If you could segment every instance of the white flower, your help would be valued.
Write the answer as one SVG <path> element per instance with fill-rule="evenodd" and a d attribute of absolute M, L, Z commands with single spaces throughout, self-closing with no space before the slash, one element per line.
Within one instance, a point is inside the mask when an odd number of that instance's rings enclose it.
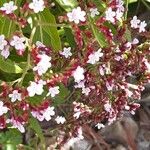
<path fill-rule="evenodd" d="M 73 87 L 77 88 L 84 88 L 86 86 L 84 85 L 85 81 L 80 81 L 82 82 L 76 83 L 78 84 Z"/>
<path fill-rule="evenodd" d="M 47 122 L 48 121 L 51 120 L 51 116 L 54 116 L 55 115 L 54 108 L 55 107 L 48 107 L 47 109 L 43 111 L 43 116 Z"/>
<path fill-rule="evenodd" d="M 86 14 L 85 11 L 81 11 L 81 8 L 79 7 L 75 8 L 72 10 L 72 12 L 67 13 L 67 15 L 69 19 L 70 22 L 74 21 L 77 25 L 80 21 L 84 22 L 86 20 L 85 17 Z"/>
<path fill-rule="evenodd" d="M 102 54 L 101 49 L 97 50 L 99 51 L 93 53 L 88 56 L 88 60 L 87 63 L 94 64 L 100 60 L 101 59 L 99 58 L 103 56 L 103 52 Z"/>
<path fill-rule="evenodd" d="M 80 109 L 79 111 L 75 112 L 73 116 L 74 118 L 78 119 L 80 117 L 81 113 Z"/>
<path fill-rule="evenodd" d="M 38 41 L 36 41 L 36 46 L 39 47 L 46 47 L 42 42 Z"/>
<path fill-rule="evenodd" d="M 123 7 L 124 3 L 122 0 L 118 0 L 116 1 L 117 5 L 116 7 L 120 10 L 119 11 L 125 12 L 124 11 L 124 5 Z"/>
<path fill-rule="evenodd" d="M 66 121 L 65 117 L 60 116 L 56 116 L 58 117 L 54 120 L 58 123 L 56 124 L 64 124 L 65 120 Z"/>
<path fill-rule="evenodd" d="M 59 53 L 62 55 L 66 58 L 70 57 L 71 55 L 72 57 L 71 48 L 71 47 L 66 48 L 65 46 L 62 52 Z"/>
<path fill-rule="evenodd" d="M 95 127 L 97 127 L 97 129 L 100 129 L 105 127 L 102 123 L 98 123 Z"/>
<path fill-rule="evenodd" d="M 92 8 L 90 9 L 91 15 L 91 17 L 95 17 L 95 16 L 100 14 L 97 8 Z"/>
<path fill-rule="evenodd" d="M 7 41 L 5 40 L 5 36 L 4 35 L 0 35 L 0 50 L 3 50 L 6 45 L 7 45 Z"/>
<path fill-rule="evenodd" d="M 8 2 L 10 3 L 5 3 L 4 2 L 3 7 L 0 8 L 0 10 L 5 11 L 6 14 L 10 14 L 14 12 L 17 8 L 17 6 L 15 6 L 13 1 Z"/>
<path fill-rule="evenodd" d="M 35 94 L 40 95 L 42 94 L 44 90 L 43 89 L 43 84 L 40 84 L 35 82 L 31 82 L 30 86 L 28 87 L 27 88 L 28 93 L 30 97 L 33 97 Z"/>
<path fill-rule="evenodd" d="M 37 71 L 40 76 L 47 72 L 47 71 L 51 66 L 51 61 L 50 63 L 51 57 L 50 57 L 45 54 L 41 54 L 43 55 L 38 55 L 39 59 L 40 57 L 40 61 L 37 65 L 37 66 L 34 67 L 33 70 L 33 71 Z"/>
<path fill-rule="evenodd" d="M 79 127 L 77 131 L 78 135 L 76 136 L 80 139 L 84 139 L 82 128 L 83 127 Z"/>
<path fill-rule="evenodd" d="M 116 14 L 113 10 L 112 12 L 112 8 L 108 8 L 106 12 L 105 11 L 106 16 L 106 20 L 111 22 L 114 23 L 115 21 L 114 17 L 115 17 Z"/>
<path fill-rule="evenodd" d="M 142 21 L 139 26 L 139 32 L 142 33 L 140 32 L 145 32 L 146 31 L 145 28 L 147 25 L 148 24 L 144 22 L 146 21 Z"/>
<path fill-rule="evenodd" d="M 140 20 L 136 18 L 138 17 L 136 16 L 135 15 L 131 21 L 130 20 L 131 26 L 131 28 L 135 28 L 135 29 L 139 27 Z"/>
<path fill-rule="evenodd" d="M 46 81 L 45 81 L 41 79 L 38 81 L 39 84 L 46 85 Z"/>
<path fill-rule="evenodd" d="M 13 38 L 10 43 L 11 46 L 14 46 L 16 50 L 24 50 L 25 48 L 25 43 L 24 45 L 25 39 L 24 37 L 13 36 Z"/>
<path fill-rule="evenodd" d="M 115 84 L 111 84 L 108 82 L 106 82 L 106 86 L 108 91 L 111 91 L 113 89 L 114 85 Z"/>
<path fill-rule="evenodd" d="M 0 103 L 0 116 L 2 116 L 2 115 L 7 113 L 8 112 L 8 108 L 5 106 L 4 105 L 4 104 L 1 100 Z"/>
<path fill-rule="evenodd" d="M 116 19 L 119 20 L 120 20 L 124 13 L 118 9 L 117 8 L 116 15 Z"/>
<path fill-rule="evenodd" d="M 60 90 L 59 92 L 59 86 L 57 86 L 49 88 L 49 92 L 48 92 L 47 96 L 51 95 L 51 97 L 55 97 L 58 93 L 59 95 Z"/>
<path fill-rule="evenodd" d="M 78 66 L 76 70 L 73 72 L 73 76 L 75 80 L 75 82 L 79 83 L 80 81 L 84 79 L 84 69 L 82 67 Z"/>
<path fill-rule="evenodd" d="M 87 88 L 82 88 L 82 93 L 86 95 L 87 96 L 88 96 L 91 90 L 89 89 L 91 88 L 85 87 Z"/>
<path fill-rule="evenodd" d="M 43 0 L 33 0 L 32 3 L 29 4 L 29 8 L 32 9 L 34 9 L 32 10 L 36 13 L 43 11 L 45 7 L 44 2 Z"/>
<path fill-rule="evenodd" d="M 43 121 L 44 120 L 44 116 L 42 115 L 40 111 L 31 111 L 31 113 L 33 117 L 38 119 L 39 121 Z"/>
<path fill-rule="evenodd" d="M 104 70 L 105 65 L 99 67 L 99 71 L 100 75 L 104 76 L 105 72 L 105 68 Z"/>
<path fill-rule="evenodd" d="M 22 133 L 26 132 L 25 131 L 25 127 L 24 129 L 23 123 L 19 122 L 19 121 L 14 119 L 14 118 L 10 119 L 7 119 L 6 122 L 8 123 L 12 123 L 13 126 L 11 127 L 16 128 Z"/>
<path fill-rule="evenodd" d="M 106 112 L 110 112 L 112 107 L 111 108 L 111 104 L 107 103 L 104 105 L 104 109 Z"/>
<path fill-rule="evenodd" d="M 10 46 L 7 45 L 1 52 L 1 54 L 5 59 L 8 58 L 9 54 L 10 56 L 10 51 L 9 50 Z"/>
<path fill-rule="evenodd" d="M 11 102 L 15 102 L 16 100 L 21 101 L 22 97 L 21 99 L 21 93 L 18 93 L 18 90 L 14 90 L 11 95 L 10 93 L 9 96 L 11 98 Z"/>
<path fill-rule="evenodd" d="M 139 40 L 136 38 L 134 38 L 132 42 L 132 44 L 136 44 L 135 45 L 139 43 Z"/>
<path fill-rule="evenodd" d="M 127 89 L 125 89 L 126 94 L 129 98 L 130 97 L 133 95 L 133 92 Z"/>

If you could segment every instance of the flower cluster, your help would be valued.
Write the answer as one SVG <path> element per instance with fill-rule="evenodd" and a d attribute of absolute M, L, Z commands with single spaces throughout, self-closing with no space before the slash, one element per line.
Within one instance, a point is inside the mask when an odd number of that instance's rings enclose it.
<path fill-rule="evenodd" d="M 146 21 L 140 21 L 135 15 L 129 23 L 126 18 L 126 10 L 124 7 L 124 1 L 120 0 L 112 0 L 108 2 L 103 1 L 104 5 L 103 14 L 95 5 L 90 3 L 83 7 L 83 2 L 79 2 L 78 5 L 68 12 L 66 11 L 62 17 L 56 21 L 63 23 L 57 25 L 55 21 L 50 22 L 55 18 L 51 13 L 48 16 L 44 11 L 48 11 L 49 2 L 42 0 L 32 0 L 28 3 L 23 3 L 21 9 L 12 1 L 3 4 L 0 8 L 4 18 L 7 17 L 17 26 L 15 32 L 8 36 L 4 34 L 0 34 L 0 53 L 4 58 L 0 58 L 0 62 L 5 60 L 9 62 L 14 60 L 14 63 L 10 65 L 13 69 L 8 73 L 15 73 L 17 67 L 21 68 L 22 72 L 9 82 L 0 78 L 2 81 L 0 87 L 0 130 L 9 127 L 16 128 L 22 132 L 25 132 L 29 119 L 33 117 L 40 121 L 48 121 L 52 120 L 56 123 L 56 127 L 64 126 L 64 130 L 69 128 L 72 133 L 77 132 L 76 136 L 81 139 L 83 138 L 82 133 L 82 125 L 88 123 L 92 123 L 99 129 L 104 127 L 112 123 L 123 115 L 126 110 L 132 114 L 140 107 L 138 101 L 141 97 L 141 93 L 144 89 L 145 84 L 150 82 L 150 65 L 149 60 L 150 48 L 150 44 L 145 41 L 143 44 L 140 38 L 141 32 L 146 34 Z M 20 14 L 25 18 L 26 26 L 22 26 L 22 22 L 19 22 L 19 15 L 16 11 L 20 11 Z M 56 48 L 60 37 L 62 47 Z M 59 29 L 60 36 L 56 37 L 57 29 Z M 131 37 L 132 33 L 137 34 L 137 37 Z M 12 20 L 12 13 L 17 19 Z M 29 34 L 25 34 L 27 30 L 31 30 Z M 67 32 L 69 32 L 69 37 L 66 36 Z M 10 71 L 5 68 L 4 72 Z M 135 32 L 136 28 L 140 32 Z M 16 56 L 12 60 L 12 55 Z M 134 77 L 138 80 L 133 81 Z M 51 16 L 51 18 L 46 17 Z"/>

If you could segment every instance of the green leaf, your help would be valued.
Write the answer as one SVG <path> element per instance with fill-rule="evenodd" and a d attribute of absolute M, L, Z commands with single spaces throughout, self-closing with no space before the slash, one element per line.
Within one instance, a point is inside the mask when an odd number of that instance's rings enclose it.
<path fill-rule="evenodd" d="M 124 35 L 128 42 L 131 42 L 132 41 L 131 32 L 130 31 L 126 26 L 126 30 L 125 35 Z"/>
<path fill-rule="evenodd" d="M 0 70 L 1 70 L 8 73 L 22 73 L 23 71 L 24 70 L 20 68 L 17 64 L 12 61 L 8 59 L 4 60 L 6 59 L 2 58 L 2 56 L 0 56 Z"/>
<path fill-rule="evenodd" d="M 0 24 L 0 34 L 4 34 L 7 38 L 10 38 L 16 29 L 16 27 L 15 23 L 11 20 L 10 20 L 6 17 L 4 17 L 0 16 L 1 23 L 2 22 L 3 22 L 1 26 Z"/>
<path fill-rule="evenodd" d="M 29 101 L 31 105 L 36 105 L 41 103 L 46 96 L 47 92 L 44 88 L 44 93 L 43 91 L 42 95 L 35 95 L 34 97 L 30 97 L 29 100 Z"/>
<path fill-rule="evenodd" d="M 67 41 L 72 48 L 76 47 L 76 43 L 74 39 L 74 36 L 71 29 L 69 28 L 65 28 L 65 34 Z"/>
<path fill-rule="evenodd" d="M 77 0 L 56 0 L 56 1 L 64 10 L 68 12 L 72 10 L 74 8 L 78 6 L 78 4 Z"/>
<path fill-rule="evenodd" d="M 53 98 L 54 107 L 55 106 L 59 105 L 58 106 L 61 104 L 65 103 L 66 99 L 70 92 L 63 84 L 60 84 L 59 87 L 60 93 L 56 96 Z"/>
<path fill-rule="evenodd" d="M 36 31 L 33 38 L 33 42 L 35 43 L 37 41 L 41 41 L 44 45 L 49 46 L 51 46 L 51 38 L 45 31 L 42 27 L 43 26 L 38 26 L 37 28 L 36 26 Z"/>
<path fill-rule="evenodd" d="M 98 29 L 94 24 L 93 20 L 89 17 L 90 25 L 93 33 L 97 41 L 102 48 L 107 46 L 107 42 L 105 37 L 102 32 L 98 30 Z"/>
<path fill-rule="evenodd" d="M 42 144 L 46 143 L 45 142 L 45 141 L 41 127 L 39 124 L 40 123 L 36 120 L 38 119 L 35 119 L 35 118 L 31 116 L 29 120 L 29 126 L 32 130 L 33 129 L 40 139 Z"/>
<path fill-rule="evenodd" d="M 100 12 L 103 12 L 106 8 L 106 3 L 103 2 L 105 1 L 99 0 L 92 0 L 96 5 Z"/>
<path fill-rule="evenodd" d="M 129 0 L 129 4 L 132 3 L 139 1 L 137 0 Z"/>
<path fill-rule="evenodd" d="M 23 140 L 21 133 L 16 129 L 12 129 L 10 128 L 9 130 L 5 132 L 1 132 L 0 135 L 0 143 L 7 148 L 9 147 L 14 148 L 12 150 L 14 149 L 15 150 L 17 145 L 22 143 L 22 138 Z"/>
<path fill-rule="evenodd" d="M 58 33 L 56 21 L 54 15 L 52 14 L 51 13 L 48 9 L 44 9 L 44 11 L 42 11 L 42 12 L 38 14 L 39 22 L 40 20 L 41 26 L 39 23 L 40 29 L 40 34 L 43 34 L 43 30 L 47 33 L 50 37 L 52 48 L 56 51 L 58 51 L 62 49 L 61 46 L 61 41 Z M 43 37 L 45 35 L 41 36 Z M 45 24 L 47 25 L 44 25 Z"/>

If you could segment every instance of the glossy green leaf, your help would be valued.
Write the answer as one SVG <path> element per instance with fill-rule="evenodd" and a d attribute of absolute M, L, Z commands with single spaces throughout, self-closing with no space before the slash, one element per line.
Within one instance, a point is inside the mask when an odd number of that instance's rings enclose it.
<path fill-rule="evenodd" d="M 8 59 L 6 61 L 3 57 L 2 59 L 2 56 L 0 56 L 0 70 L 1 70 L 8 73 L 22 73 L 23 71 L 24 70 L 20 68 L 17 64 L 12 61 Z"/>
<path fill-rule="evenodd" d="M 78 4 L 77 0 L 55 0 L 64 10 L 68 12 L 72 10 L 74 8 L 78 6 Z"/>
<path fill-rule="evenodd" d="M 61 46 L 61 41 L 58 33 L 56 21 L 54 15 L 52 14 L 51 13 L 48 9 L 45 9 L 44 11 L 38 14 L 39 22 L 40 34 L 42 34 L 41 37 L 42 39 L 44 35 L 44 33 L 43 30 L 47 33 L 50 38 L 52 49 L 53 47 L 54 51 L 58 51 L 62 49 Z"/>

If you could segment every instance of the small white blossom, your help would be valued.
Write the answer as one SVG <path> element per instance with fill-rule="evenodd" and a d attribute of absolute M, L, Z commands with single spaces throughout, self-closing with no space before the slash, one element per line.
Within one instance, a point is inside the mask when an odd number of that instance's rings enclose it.
<path fill-rule="evenodd" d="M 106 20 L 109 21 L 113 23 L 115 22 L 115 18 L 113 18 L 117 15 L 116 14 L 113 10 L 112 12 L 112 8 L 108 8 L 106 12 L 105 11 L 106 16 Z"/>
<path fill-rule="evenodd" d="M 43 0 L 32 0 L 32 1 L 29 5 L 30 10 L 31 9 L 36 13 L 38 13 L 44 10 L 45 7 L 44 2 Z"/>
<path fill-rule="evenodd" d="M 133 95 L 133 92 L 127 89 L 125 89 L 126 94 L 129 98 L 130 97 Z"/>
<path fill-rule="evenodd" d="M 37 65 L 37 66 L 34 67 L 33 70 L 33 71 L 37 71 L 40 76 L 47 72 L 47 71 L 51 66 L 51 61 L 50 63 L 51 57 L 50 57 L 45 54 L 41 54 L 43 55 L 38 55 L 39 59 L 40 57 L 40 61 Z"/>
<path fill-rule="evenodd" d="M 146 31 L 145 27 L 147 26 L 147 22 L 146 24 L 145 21 L 142 21 L 139 26 L 139 32 L 142 33 L 140 32 L 145 32 Z"/>
<path fill-rule="evenodd" d="M 9 96 L 11 98 L 11 102 L 15 102 L 16 100 L 21 101 L 22 97 L 21 99 L 21 93 L 18 92 L 18 90 L 14 90 L 11 95 L 10 93 Z"/>
<path fill-rule="evenodd" d="M 54 116 L 55 115 L 54 108 L 55 107 L 48 107 L 45 111 L 44 109 L 43 116 L 47 122 L 48 121 L 51 120 L 51 116 Z"/>
<path fill-rule="evenodd" d="M 138 17 L 136 16 L 135 15 L 131 21 L 130 20 L 131 26 L 131 28 L 135 28 L 135 29 L 139 27 L 140 20 L 136 18 Z"/>
<path fill-rule="evenodd" d="M 73 72 L 73 76 L 75 80 L 75 82 L 79 83 L 80 81 L 84 80 L 84 69 L 82 67 L 78 66 L 76 70 Z"/>
<path fill-rule="evenodd" d="M 91 90 L 89 89 L 91 88 L 85 87 L 87 88 L 82 88 L 82 93 L 86 95 L 87 96 L 88 96 Z"/>
<path fill-rule="evenodd" d="M 43 93 L 44 89 L 43 88 L 43 84 L 40 84 L 35 82 L 31 82 L 30 86 L 28 87 L 27 88 L 28 93 L 30 97 L 33 97 L 35 94 L 40 95 Z"/>
<path fill-rule="evenodd" d="M 120 11 L 124 12 L 124 8 L 123 4 L 124 6 L 124 1 L 120 0 L 116 0 L 117 5 L 116 6 L 119 10 Z"/>
<path fill-rule="evenodd" d="M 57 86 L 49 88 L 49 92 L 48 92 L 47 96 L 51 95 L 51 97 L 55 97 L 58 93 L 59 95 L 60 90 L 59 92 L 59 86 Z"/>
<path fill-rule="evenodd" d="M 33 117 L 38 119 L 39 121 L 43 121 L 44 120 L 44 116 L 42 115 L 40 111 L 31 111 L 31 113 Z"/>
<path fill-rule="evenodd" d="M 56 124 L 64 124 L 65 120 L 66 121 L 65 117 L 60 116 L 56 116 L 58 117 L 54 120 L 58 123 Z"/>
<path fill-rule="evenodd" d="M 138 45 L 139 41 L 137 38 L 134 38 L 132 42 L 132 44 L 136 45 L 137 43 Z"/>
<path fill-rule="evenodd" d="M 124 13 L 118 9 L 117 8 L 116 14 L 116 18 L 117 20 L 121 20 L 122 17 Z"/>
<path fill-rule="evenodd" d="M 92 16 L 94 19 L 95 16 L 100 14 L 97 8 L 91 8 L 90 10 L 91 14 L 91 18 Z"/>
<path fill-rule="evenodd" d="M 15 118 L 10 118 L 12 119 L 7 119 L 6 121 L 7 123 L 11 123 L 13 126 L 11 127 L 16 128 L 22 133 L 26 132 L 25 131 L 25 129 L 23 125 L 25 123 L 18 122 L 20 121 L 13 119 Z"/>
<path fill-rule="evenodd" d="M 98 123 L 98 125 L 97 123 L 95 127 L 97 127 L 97 129 L 100 129 L 105 127 L 102 123 Z"/>
<path fill-rule="evenodd" d="M 46 85 L 46 81 L 45 81 L 41 79 L 41 80 L 38 81 L 39 84 Z"/>
<path fill-rule="evenodd" d="M 79 139 L 84 139 L 82 128 L 83 127 L 79 127 L 77 131 L 78 135 L 77 133 L 77 136 Z"/>
<path fill-rule="evenodd" d="M 38 48 L 41 47 L 46 47 L 42 42 L 38 41 L 36 41 L 36 45 Z"/>
<path fill-rule="evenodd" d="M 101 49 L 97 50 L 99 51 L 93 53 L 88 56 L 88 60 L 87 63 L 94 64 L 100 60 L 101 59 L 99 58 L 103 56 L 103 52 L 102 54 Z"/>
<path fill-rule="evenodd" d="M 76 111 L 73 116 L 74 118 L 78 119 L 80 117 L 81 113 L 80 109 L 79 111 Z"/>
<path fill-rule="evenodd" d="M 65 46 L 62 52 L 59 53 L 62 55 L 66 58 L 70 58 L 68 57 L 72 56 L 71 49 L 71 47 L 66 48 Z"/>
<path fill-rule="evenodd" d="M 0 10 L 5 11 L 6 14 L 10 14 L 14 12 L 17 8 L 17 6 L 13 4 L 15 3 L 12 1 L 8 2 L 10 3 L 5 3 L 4 2 L 3 7 L 0 8 Z"/>
<path fill-rule="evenodd" d="M 100 75 L 104 76 L 105 72 L 105 67 L 104 69 L 105 65 L 104 65 L 99 67 L 99 71 Z"/>
<path fill-rule="evenodd" d="M 5 106 L 4 105 L 4 104 L 1 100 L 0 103 L 0 116 L 2 116 L 2 115 L 7 113 L 8 112 L 8 108 Z"/>
<path fill-rule="evenodd" d="M 16 50 L 24 50 L 25 48 L 25 43 L 24 45 L 25 39 L 24 37 L 14 36 L 13 35 L 13 39 L 10 41 L 10 45 L 15 47 Z"/>
<path fill-rule="evenodd" d="M 1 54 L 6 60 L 10 54 L 9 48 L 11 47 L 7 45 L 1 52 Z"/>
<path fill-rule="evenodd" d="M 78 84 L 73 87 L 77 88 L 84 88 L 86 86 L 84 85 L 85 81 L 80 81 L 82 82 L 76 83 Z"/>
<path fill-rule="evenodd" d="M 0 50 L 3 50 L 6 45 L 7 45 L 7 41 L 5 40 L 5 36 L 4 35 L 0 35 Z"/>
<path fill-rule="evenodd" d="M 110 112 L 112 107 L 111 108 L 111 104 L 107 103 L 105 104 L 104 105 L 104 109 L 106 112 Z"/>
<path fill-rule="evenodd" d="M 80 7 L 76 7 L 78 8 L 74 8 L 72 11 L 72 12 L 67 13 L 67 15 L 69 19 L 70 22 L 74 22 L 73 21 L 77 24 L 81 21 L 84 22 L 86 20 L 85 17 L 86 14 L 84 10 L 83 12 Z"/>
<path fill-rule="evenodd" d="M 111 91 L 113 89 L 114 85 L 115 84 L 111 84 L 108 82 L 106 82 L 106 86 L 108 91 Z"/>

